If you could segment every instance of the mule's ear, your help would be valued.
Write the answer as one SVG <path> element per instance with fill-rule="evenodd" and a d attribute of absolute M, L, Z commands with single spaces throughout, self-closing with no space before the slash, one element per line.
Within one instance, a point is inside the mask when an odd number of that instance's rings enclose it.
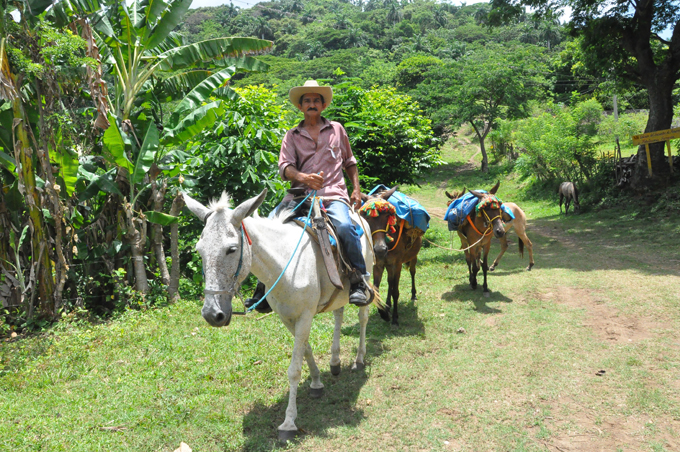
<path fill-rule="evenodd" d="M 265 188 L 260 194 L 243 202 L 233 210 L 233 214 L 231 219 L 231 223 L 236 227 L 239 227 L 244 218 L 252 214 L 261 204 L 264 200 L 266 196 L 268 190 Z"/>
<path fill-rule="evenodd" d="M 393 193 L 397 191 L 398 187 L 399 186 L 396 186 L 391 189 L 380 194 L 380 197 L 385 200 L 389 199 L 389 197 L 391 197 Z"/>
<path fill-rule="evenodd" d="M 485 194 L 478 192 L 474 190 L 469 190 L 469 192 L 479 199 L 482 199 L 485 195 Z"/>
<path fill-rule="evenodd" d="M 452 195 L 447 191 L 445 191 L 445 195 L 450 199 L 452 200 L 455 199 L 453 195 Z"/>
<path fill-rule="evenodd" d="M 494 187 L 489 190 L 490 195 L 491 194 L 495 194 L 499 188 L 500 182 L 499 180 L 494 186 Z"/>
<path fill-rule="evenodd" d="M 361 193 L 360 196 L 361 196 L 361 200 L 364 202 L 365 202 L 369 199 L 370 199 L 368 195 L 363 193 Z"/>
<path fill-rule="evenodd" d="M 199 202 L 195 200 L 185 193 L 182 193 L 183 198 L 187 208 L 203 222 L 205 222 L 206 217 L 211 213 L 211 210 L 204 206 Z"/>

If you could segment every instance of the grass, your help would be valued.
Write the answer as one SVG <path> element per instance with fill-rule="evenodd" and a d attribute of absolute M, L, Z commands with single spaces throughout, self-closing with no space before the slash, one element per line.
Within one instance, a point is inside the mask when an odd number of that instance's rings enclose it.
<path fill-rule="evenodd" d="M 428 245 L 421 252 L 417 274 L 418 302 L 409 301 L 410 277 L 401 278 L 400 328 L 392 328 L 373 311 L 369 321 L 366 372 L 349 372 L 358 341 L 357 309 L 347 307 L 341 342 L 343 366 L 340 377 L 331 377 L 328 366 L 334 316 L 324 314 L 315 319 L 311 339 L 327 391 L 321 400 L 310 399 L 306 366 L 298 397 L 298 426 L 308 433 L 298 441 L 284 446 L 276 441 L 276 426 L 283 421 L 287 400 L 287 372 L 293 340 L 276 316 L 236 318 L 228 328 L 214 330 L 200 316 L 201 302 L 187 299 L 168 307 L 147 311 L 130 311 L 107 323 L 64 322 L 43 334 L 0 342 L 0 451 L 67 451 L 116 450 L 174 451 L 183 440 L 196 451 L 269 450 L 488 450 L 509 451 L 586 450 L 663 451 L 678 450 L 680 427 L 680 344 L 677 338 L 680 316 L 677 309 L 680 268 L 675 240 L 680 229 L 672 216 L 652 215 L 635 207 L 585 211 L 580 215 L 561 216 L 554 199 L 523 196 L 525 183 L 503 168 L 494 167 L 489 175 L 459 168 L 475 155 L 475 147 L 464 140 L 443 150 L 448 163 L 419 185 L 402 188 L 432 210 L 433 216 L 427 238 L 441 247 L 453 247 L 446 224 L 434 215 L 446 207 L 444 190 L 466 187 L 487 189 L 501 179 L 500 199 L 516 201 L 529 216 L 528 235 L 534 244 L 536 268 L 524 273 L 528 260 L 517 255 L 516 235 L 498 270 L 489 275 L 491 298 L 469 288 L 464 255 Z M 496 241 L 490 255 L 494 258 L 499 248 Z"/>

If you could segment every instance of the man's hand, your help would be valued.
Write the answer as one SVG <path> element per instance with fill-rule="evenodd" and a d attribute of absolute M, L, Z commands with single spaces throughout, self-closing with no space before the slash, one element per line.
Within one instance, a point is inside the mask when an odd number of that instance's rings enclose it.
<path fill-rule="evenodd" d="M 355 210 L 360 208 L 362 203 L 360 190 L 355 189 L 352 193 L 350 198 L 351 204 L 352 206 Z"/>
<path fill-rule="evenodd" d="M 318 174 L 314 174 L 298 173 L 299 179 L 298 177 L 297 181 L 302 183 L 308 187 L 313 190 L 319 190 L 323 188 L 324 181 L 323 170 Z"/>

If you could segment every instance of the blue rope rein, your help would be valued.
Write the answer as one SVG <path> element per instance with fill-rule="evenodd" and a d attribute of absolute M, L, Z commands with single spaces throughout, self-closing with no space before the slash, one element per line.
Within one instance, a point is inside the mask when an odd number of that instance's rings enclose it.
<path fill-rule="evenodd" d="M 246 312 L 250 312 L 256 308 L 270 293 L 276 286 L 284 274 L 288 267 L 292 261 L 303 238 L 306 232 L 307 224 L 311 218 L 312 208 L 310 208 L 304 227 L 296 246 L 288 262 L 279 276 L 275 282 L 269 290 L 254 305 L 248 308 Z M 293 210 L 297 210 L 311 195 L 314 195 L 313 198 L 316 198 L 316 189 L 307 195 Z"/>

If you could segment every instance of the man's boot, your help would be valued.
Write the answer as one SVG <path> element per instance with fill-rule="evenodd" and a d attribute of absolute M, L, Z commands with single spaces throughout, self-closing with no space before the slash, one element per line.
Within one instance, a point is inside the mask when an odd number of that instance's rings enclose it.
<path fill-rule="evenodd" d="M 254 305 L 265 295 L 266 291 L 265 285 L 263 283 L 258 281 L 257 285 L 252 297 L 245 300 L 244 303 L 245 308 L 247 309 Z M 266 299 L 263 299 L 257 306 L 255 309 L 257 312 L 264 313 L 268 313 L 272 311 L 272 310 Z"/>
<path fill-rule="evenodd" d="M 350 273 L 350 289 L 349 302 L 354 305 L 360 307 L 368 305 L 372 302 L 372 290 L 369 288 L 360 272 L 355 270 Z"/>

